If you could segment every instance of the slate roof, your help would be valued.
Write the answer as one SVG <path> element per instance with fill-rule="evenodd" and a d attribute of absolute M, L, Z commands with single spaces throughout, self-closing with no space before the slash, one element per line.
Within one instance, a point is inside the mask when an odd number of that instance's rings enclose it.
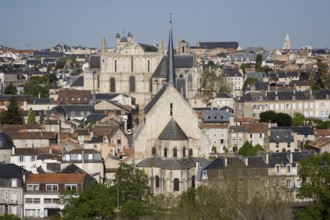
<path fill-rule="evenodd" d="M 314 129 L 312 127 L 304 126 L 282 126 L 278 127 L 272 127 L 272 129 L 290 129 L 293 130 L 291 131 L 300 135 L 314 135 Z"/>
<path fill-rule="evenodd" d="M 28 171 L 20 167 L 15 164 L 7 163 L 0 163 L 0 179 L 11 179 L 13 178 L 22 179 L 24 174 L 28 173 Z"/>
<path fill-rule="evenodd" d="M 82 76 L 80 76 L 76 78 L 71 84 L 72 87 L 83 87 L 84 85 L 84 77 Z"/>
<path fill-rule="evenodd" d="M 107 114 L 99 114 L 93 113 L 91 114 L 86 117 L 85 116 L 84 122 L 89 123 L 93 123 L 98 121 L 108 116 Z"/>
<path fill-rule="evenodd" d="M 218 98 L 231 98 L 233 97 L 229 94 L 224 92 L 218 92 L 220 93 L 216 93 L 215 97 Z"/>
<path fill-rule="evenodd" d="M 174 58 L 174 68 L 192 68 L 194 65 L 194 55 L 175 55 Z M 152 78 L 166 78 L 167 74 L 168 64 L 168 57 L 166 56 L 164 56 L 160 62 L 152 76 Z"/>
<path fill-rule="evenodd" d="M 138 44 L 144 49 L 144 52 L 157 52 L 158 50 L 158 48 L 152 45 L 145 44 L 141 43 Z"/>
<path fill-rule="evenodd" d="M 147 114 L 153 107 L 157 102 L 162 95 L 163 95 L 166 90 L 167 86 L 165 83 L 163 86 L 151 100 L 145 107 L 144 109 L 144 113 Z"/>
<path fill-rule="evenodd" d="M 202 113 L 202 119 L 204 123 L 225 123 L 229 122 L 229 118 L 232 114 L 231 113 L 224 110 L 219 110 L 215 109 L 217 110 L 203 110 Z"/>
<path fill-rule="evenodd" d="M 245 132 L 245 127 L 243 126 L 230 126 L 229 128 L 229 132 L 232 133 L 241 133 Z"/>
<path fill-rule="evenodd" d="M 100 68 L 100 61 L 101 63 L 100 58 L 100 56 L 98 55 L 92 55 L 90 58 L 90 68 L 98 68 L 96 69 Z"/>
<path fill-rule="evenodd" d="M 224 71 L 225 76 L 230 77 L 241 77 L 243 76 L 242 73 L 240 73 L 237 69 L 229 68 L 225 68 Z"/>
<path fill-rule="evenodd" d="M 165 127 L 159 136 L 158 139 L 163 140 L 188 140 L 188 138 L 187 136 L 181 128 L 174 119 L 175 118 L 172 118 Z"/>
<path fill-rule="evenodd" d="M 15 146 L 14 145 L 11 137 L 7 134 L 1 131 L 0 132 L 0 150 L 8 150 L 13 149 L 11 148 Z"/>
<path fill-rule="evenodd" d="M 121 94 L 107 93 L 97 93 L 95 94 L 96 100 L 111 100 Z"/>
<path fill-rule="evenodd" d="M 198 47 L 200 48 L 211 49 L 220 48 L 227 49 L 232 48 L 237 49 L 239 45 L 238 42 L 198 42 Z"/>
<path fill-rule="evenodd" d="M 301 151 L 303 152 L 284 152 L 269 153 L 269 161 L 267 165 L 269 167 L 275 167 L 276 164 L 284 164 L 282 165 L 293 164 L 291 165 L 296 166 L 297 162 L 311 155 L 306 151 Z M 290 163 L 289 157 L 290 159 L 290 153 L 292 154 L 292 157 L 293 163 Z"/>
<path fill-rule="evenodd" d="M 291 129 L 274 129 L 272 128 L 270 129 L 269 142 L 273 143 L 280 142 L 294 142 L 294 139 L 292 135 L 291 134 Z"/>
<path fill-rule="evenodd" d="M 140 162 L 135 166 L 140 167 L 157 167 L 166 170 L 186 170 L 196 166 L 196 162 L 199 162 L 201 166 L 205 166 L 208 162 L 209 161 L 203 158 L 190 157 L 180 158 L 167 158 L 155 157 L 151 157 L 146 159 L 145 159 Z"/>

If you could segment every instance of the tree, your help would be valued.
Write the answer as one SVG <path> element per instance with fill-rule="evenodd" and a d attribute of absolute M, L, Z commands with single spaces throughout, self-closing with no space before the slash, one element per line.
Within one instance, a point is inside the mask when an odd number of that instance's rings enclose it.
<path fill-rule="evenodd" d="M 40 95 L 40 97 L 44 98 L 49 96 L 49 89 L 53 82 L 54 82 L 57 80 L 55 74 L 46 74 L 42 76 L 34 76 L 30 77 L 26 83 L 24 85 L 24 93 L 33 95 L 37 97 Z"/>
<path fill-rule="evenodd" d="M 299 176 L 301 179 L 301 187 L 298 193 L 298 197 L 302 199 L 312 199 L 313 201 L 305 208 L 298 211 L 298 215 L 299 219 L 313 219 L 317 220 L 326 219 L 330 219 L 330 160 L 330 153 L 326 152 L 320 155 L 312 155 L 305 159 L 300 162 L 300 168 L 298 172 Z"/>
<path fill-rule="evenodd" d="M 27 124 L 36 124 L 36 116 L 33 110 L 31 109 L 33 108 L 30 108 L 28 114 Z"/>
<path fill-rule="evenodd" d="M 146 214 L 147 203 L 151 194 L 150 189 L 148 185 L 148 177 L 143 171 L 136 168 L 132 165 L 122 163 L 118 169 L 115 179 L 115 187 L 118 187 L 119 194 L 120 214 L 121 216 L 126 217 L 131 219 L 135 219 L 142 216 Z"/>
<path fill-rule="evenodd" d="M 304 115 L 298 112 L 295 112 L 293 115 L 292 122 L 292 126 L 303 126 L 304 124 L 305 119 Z"/>
<path fill-rule="evenodd" d="M 4 94 L 15 95 L 17 94 L 17 90 L 16 86 L 15 86 L 11 83 L 9 83 L 6 87 L 4 91 Z"/>
<path fill-rule="evenodd" d="M 110 219 L 114 218 L 115 214 L 114 210 L 116 206 L 116 192 L 113 187 L 106 185 L 94 183 L 89 185 L 87 189 L 83 191 L 75 192 L 68 191 L 62 192 L 61 197 L 61 201 L 65 206 L 63 212 L 63 219 L 93 219 L 97 218 L 102 219 Z"/>
<path fill-rule="evenodd" d="M 246 90 L 250 88 L 251 86 L 252 85 L 256 83 L 258 83 L 258 79 L 252 77 L 248 77 L 244 82 L 243 86 L 243 90 Z"/>
<path fill-rule="evenodd" d="M 44 123 L 44 113 L 45 115 L 44 110 L 41 110 L 40 114 L 39 123 L 42 124 Z"/>
<path fill-rule="evenodd" d="M 253 145 L 247 141 L 246 141 L 240 149 L 239 148 L 238 154 L 244 156 L 257 156 L 257 152 L 263 150 L 262 146 L 259 145 L 259 144 L 253 147 Z"/>
<path fill-rule="evenodd" d="M 291 116 L 285 113 L 277 113 L 273 111 L 266 111 L 261 113 L 260 114 L 260 122 L 266 122 L 277 123 L 278 126 L 290 126 L 292 122 L 292 120 Z"/>
<path fill-rule="evenodd" d="M 321 90 L 329 88 L 328 82 L 329 82 L 328 70 L 328 66 L 323 60 L 321 57 L 318 57 L 317 60 L 317 70 L 315 74 L 314 73 L 312 89 L 315 90 Z"/>
<path fill-rule="evenodd" d="M 12 214 L 5 214 L 0 216 L 0 220 L 19 220 L 21 219 L 17 216 Z"/>
<path fill-rule="evenodd" d="M 252 67 L 250 65 L 250 64 L 243 63 L 242 65 L 241 63 L 240 70 L 241 68 L 244 74 L 246 73 L 245 69 L 248 68 Z"/>
<path fill-rule="evenodd" d="M 24 119 L 22 115 L 22 110 L 20 104 L 19 104 L 14 96 L 12 96 L 6 106 L 6 109 L 1 116 L 1 120 L 3 124 L 22 124 L 24 123 Z"/>
<path fill-rule="evenodd" d="M 277 113 L 275 118 L 275 122 L 276 122 L 278 126 L 290 126 L 292 122 L 292 120 L 291 116 L 285 113 L 280 113 L 282 112 L 278 113 Z"/>
<path fill-rule="evenodd" d="M 256 57 L 256 63 L 255 68 L 256 72 L 262 72 L 263 71 L 262 66 L 262 55 L 260 54 L 259 53 Z"/>
<path fill-rule="evenodd" d="M 269 110 L 270 111 L 261 112 L 259 116 L 260 118 L 260 120 L 258 121 L 263 122 L 267 122 L 267 123 L 269 122 L 274 123 L 275 121 L 276 112 Z"/>

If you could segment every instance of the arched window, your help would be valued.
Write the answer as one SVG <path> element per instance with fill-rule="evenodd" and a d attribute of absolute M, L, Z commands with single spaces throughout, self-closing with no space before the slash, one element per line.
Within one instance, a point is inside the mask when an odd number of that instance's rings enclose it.
<path fill-rule="evenodd" d="M 160 180 L 159 176 L 155 176 L 155 186 L 157 189 L 160 185 Z"/>
<path fill-rule="evenodd" d="M 173 157 L 177 157 L 177 148 L 173 148 Z"/>
<path fill-rule="evenodd" d="M 189 156 L 193 156 L 193 150 L 191 149 L 188 150 Z"/>
<path fill-rule="evenodd" d="M 78 154 L 78 158 L 76 159 L 81 160 L 82 160 L 82 155 L 80 154 Z"/>
<path fill-rule="evenodd" d="M 182 154 L 183 157 L 187 156 L 186 155 L 186 147 L 183 147 Z"/>
<path fill-rule="evenodd" d="M 164 148 L 164 157 L 167 157 L 167 148 Z"/>
<path fill-rule="evenodd" d="M 156 148 L 154 146 L 152 149 L 152 156 L 156 156 Z"/>
<path fill-rule="evenodd" d="M 173 105 L 174 104 L 170 103 L 170 116 L 173 116 Z"/>
<path fill-rule="evenodd" d="M 114 60 L 114 72 L 117 72 L 117 60 Z"/>
<path fill-rule="evenodd" d="M 65 156 L 65 160 L 68 161 L 70 161 L 71 158 L 70 154 L 66 154 Z"/>
<path fill-rule="evenodd" d="M 129 79 L 129 91 L 131 92 L 135 92 L 135 77 L 133 76 L 132 75 Z"/>
<path fill-rule="evenodd" d="M 149 74 L 150 70 L 150 60 L 148 60 L 147 63 L 147 71 Z"/>
<path fill-rule="evenodd" d="M 113 78 L 110 78 L 110 92 L 116 92 L 115 84 L 116 86 L 115 78 L 111 77 Z"/>
<path fill-rule="evenodd" d="M 192 176 L 191 182 L 192 180 L 191 184 L 191 187 L 194 188 L 196 187 L 195 180 L 196 179 L 195 175 L 193 176 Z"/>
<path fill-rule="evenodd" d="M 93 154 L 88 154 L 88 160 L 93 160 Z"/>
<path fill-rule="evenodd" d="M 179 187 L 180 189 L 179 184 L 179 179 L 177 178 L 176 177 L 173 181 L 173 191 L 179 191 Z"/>
<path fill-rule="evenodd" d="M 133 72 L 134 68 L 134 59 L 135 58 L 131 57 L 131 72 Z"/>

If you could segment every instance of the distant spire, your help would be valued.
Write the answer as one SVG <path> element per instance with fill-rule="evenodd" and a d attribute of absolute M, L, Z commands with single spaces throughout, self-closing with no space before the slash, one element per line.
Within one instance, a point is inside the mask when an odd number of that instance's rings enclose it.
<path fill-rule="evenodd" d="M 290 50 L 291 49 L 289 36 L 290 35 L 286 34 L 283 47 L 283 50 Z"/>
<path fill-rule="evenodd" d="M 172 84 L 175 88 L 175 83 L 174 85 L 175 79 L 175 74 L 174 61 L 173 44 L 172 24 L 172 13 L 170 13 L 170 19 L 169 36 L 168 53 L 168 65 L 167 82 L 168 84 Z"/>
<path fill-rule="evenodd" d="M 104 55 L 106 54 L 107 49 L 106 42 L 105 38 L 103 38 L 102 43 L 101 54 Z"/>
<path fill-rule="evenodd" d="M 164 53 L 164 43 L 162 37 L 159 42 L 159 46 L 158 47 L 159 51 L 163 57 Z"/>

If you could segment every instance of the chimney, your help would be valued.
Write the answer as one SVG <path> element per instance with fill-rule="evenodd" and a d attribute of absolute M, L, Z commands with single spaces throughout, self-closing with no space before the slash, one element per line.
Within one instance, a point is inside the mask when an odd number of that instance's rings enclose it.
<path fill-rule="evenodd" d="M 53 148 L 49 147 L 49 154 L 52 154 L 52 149 Z"/>
<path fill-rule="evenodd" d="M 268 164 L 269 164 L 269 155 L 270 154 L 266 153 L 266 159 L 265 163 Z"/>
<path fill-rule="evenodd" d="M 290 163 L 293 163 L 293 156 L 292 152 L 287 153 L 289 154 L 288 157 L 289 155 L 289 159 Z"/>
<path fill-rule="evenodd" d="M 12 155 L 15 155 L 15 147 L 13 145 L 12 150 Z"/>
<path fill-rule="evenodd" d="M 248 166 L 248 157 L 246 157 L 243 159 L 244 161 L 245 166 Z"/>
<path fill-rule="evenodd" d="M 224 158 L 225 167 L 229 166 L 228 165 L 227 160 L 227 158 Z"/>

